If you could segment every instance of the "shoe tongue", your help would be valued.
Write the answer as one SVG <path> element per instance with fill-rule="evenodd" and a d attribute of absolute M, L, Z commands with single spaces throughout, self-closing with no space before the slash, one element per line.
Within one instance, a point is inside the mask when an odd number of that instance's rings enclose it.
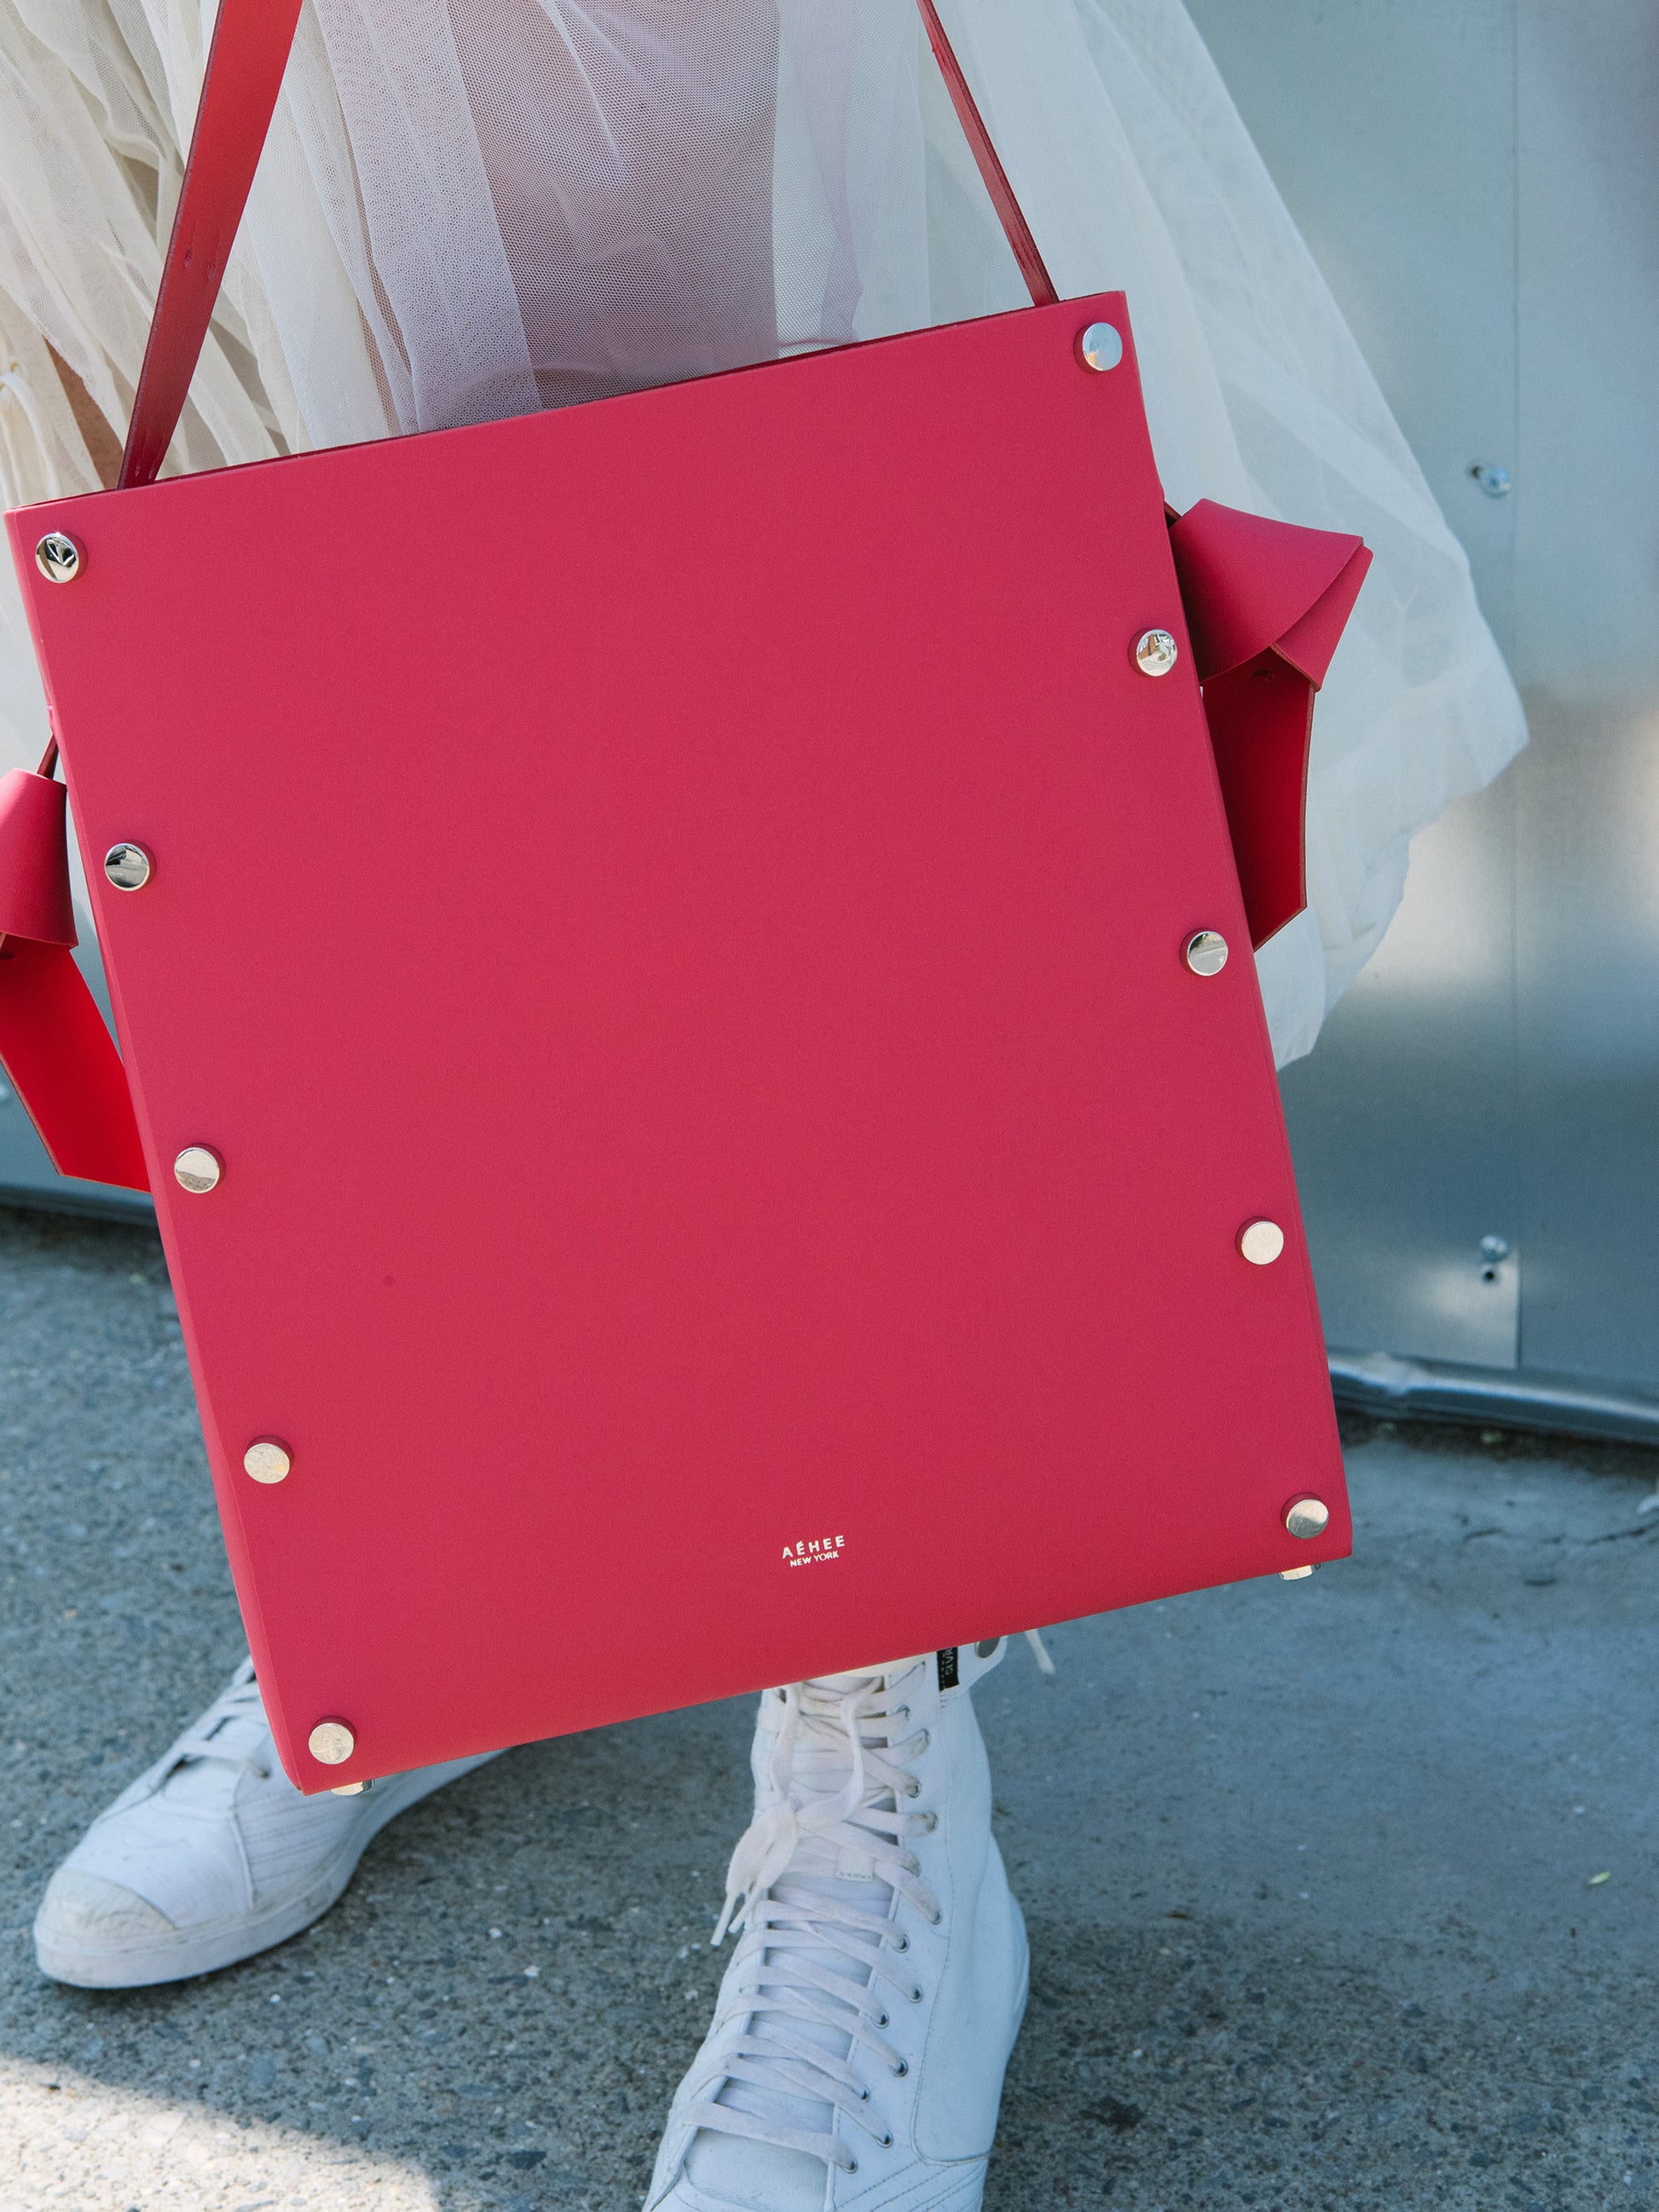
<path fill-rule="evenodd" d="M 686 2172 L 702 2197 L 717 2206 L 738 2208 L 740 2212 L 823 2212 L 826 2170 L 822 2160 L 805 2152 L 711 2130 L 700 2130 L 687 2155 Z M 726 2094 L 720 2100 L 754 2113 L 756 2107 Z"/>
<path fill-rule="evenodd" d="M 222 1805 L 235 1787 L 245 1759 L 261 1761 L 269 1753 L 268 1732 L 261 1713 L 227 1714 L 167 1779 L 160 1794 L 176 1804 Z"/>
<path fill-rule="evenodd" d="M 175 1770 L 164 1784 L 161 1794 L 173 1803 L 222 1806 L 234 1791 L 240 1769 L 235 1763 L 222 1759 L 193 1758 Z"/>
<path fill-rule="evenodd" d="M 823 1688 L 842 1695 L 858 1686 L 873 1683 L 884 1678 L 891 1680 L 918 1662 L 916 1657 L 913 1656 L 876 1666 L 809 1679 L 811 1686 Z"/>

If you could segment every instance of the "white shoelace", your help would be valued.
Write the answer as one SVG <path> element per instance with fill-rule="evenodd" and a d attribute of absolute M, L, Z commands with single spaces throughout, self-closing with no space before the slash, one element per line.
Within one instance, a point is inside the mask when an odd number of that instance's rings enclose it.
<path fill-rule="evenodd" d="M 936 1815 L 905 1809 L 921 1787 L 908 1765 L 927 1747 L 927 1731 L 911 1730 L 902 1691 L 917 1670 L 908 1667 L 900 1677 L 867 1676 L 850 1685 L 807 1681 L 781 1692 L 786 1710 L 770 1764 L 775 1798 L 757 1816 L 734 1850 L 716 1942 L 734 1925 L 743 1938 L 722 1988 L 714 2061 L 705 2075 L 688 2082 L 678 2117 L 690 2125 L 805 2153 L 851 2172 L 858 2163 L 842 2138 L 813 2125 L 799 2105 L 827 2106 L 876 2142 L 888 2141 L 858 2063 L 873 2060 L 901 2076 L 908 2067 L 886 2036 L 889 1990 L 897 2000 L 920 2002 L 925 1994 L 900 1961 L 910 1945 L 887 1912 L 869 1900 L 873 1884 L 897 1892 L 936 1923 L 942 1910 L 906 1842 L 936 1826 Z M 728 2087 L 747 2093 L 742 2106 L 716 2101 Z"/>
<path fill-rule="evenodd" d="M 177 1740 L 168 1753 L 167 1765 L 156 1787 L 161 1788 L 179 1768 L 203 1760 L 214 1760 L 240 1767 L 263 1781 L 270 1778 L 269 1762 L 233 1747 L 238 1735 L 245 1740 L 250 1725 L 263 1737 L 267 1728 L 251 1656 L 242 1662 L 221 1695 Z"/>

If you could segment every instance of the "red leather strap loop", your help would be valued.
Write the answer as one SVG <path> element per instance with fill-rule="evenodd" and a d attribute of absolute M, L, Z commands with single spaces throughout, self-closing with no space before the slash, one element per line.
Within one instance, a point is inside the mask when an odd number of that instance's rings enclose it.
<path fill-rule="evenodd" d="M 1204 501 L 1170 521 L 1170 539 L 1254 946 L 1260 947 L 1306 905 L 1305 812 L 1314 702 L 1372 558 L 1359 538 L 1287 524 Z"/>
<path fill-rule="evenodd" d="M 71 948 L 77 943 L 66 855 L 66 790 L 48 775 L 18 769 L 0 776 L 0 950 L 9 936 Z"/>
<path fill-rule="evenodd" d="M 0 777 L 0 1068 L 7 1075 L 59 1173 L 142 1190 L 148 1188 L 147 1174 L 122 1060 L 71 953 L 76 939 L 65 849 L 65 788 L 46 776 L 18 770 Z"/>
<path fill-rule="evenodd" d="M 183 185 L 118 480 L 121 488 L 148 483 L 157 476 L 182 411 L 276 105 L 299 16 L 301 0 L 221 0 Z M 927 36 L 980 171 L 1036 305 L 1053 304 L 1058 297 L 932 0 L 916 0 Z"/>

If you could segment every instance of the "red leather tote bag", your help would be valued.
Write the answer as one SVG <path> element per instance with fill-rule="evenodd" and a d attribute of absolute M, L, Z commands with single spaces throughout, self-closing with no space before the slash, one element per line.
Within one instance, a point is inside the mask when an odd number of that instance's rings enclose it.
<path fill-rule="evenodd" d="M 927 0 L 922 9 L 982 173 L 1033 289 L 1032 308 L 526 417 L 157 482 L 280 82 L 296 0 L 225 0 L 119 489 L 9 516 L 106 956 L 125 1070 L 76 994 L 56 782 L 14 775 L 0 800 L 0 1043 L 62 1165 L 154 1188 L 239 1594 L 283 1764 L 306 1790 L 1340 1555 L 1350 1532 L 1315 1298 L 1250 946 L 1300 902 L 1300 799 L 1310 697 L 1364 568 L 1358 544 L 1200 508 L 1171 529 L 1152 461 L 1123 299 L 1057 300 Z"/>

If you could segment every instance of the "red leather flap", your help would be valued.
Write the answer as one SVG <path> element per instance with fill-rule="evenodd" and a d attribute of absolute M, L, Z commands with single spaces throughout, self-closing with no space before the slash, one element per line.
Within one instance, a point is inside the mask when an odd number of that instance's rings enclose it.
<path fill-rule="evenodd" d="M 10 938 L 0 948 L 0 1058 L 58 1173 L 143 1191 L 150 1188 L 125 1071 L 100 1013 L 67 946 Z"/>
<path fill-rule="evenodd" d="M 1306 678 L 1316 690 L 1322 685 L 1373 558 L 1369 549 L 1360 544 L 1332 584 L 1302 618 L 1280 637 L 1274 649 L 1279 656 Z"/>
<path fill-rule="evenodd" d="M 1267 648 L 1276 649 L 1316 686 L 1321 683 L 1371 558 L 1359 537 L 1304 528 L 1202 500 L 1171 525 L 1170 538 L 1201 683 L 1242 666 Z"/>
<path fill-rule="evenodd" d="M 50 945 L 72 946 L 77 942 L 66 858 L 65 787 L 49 777 L 15 769 L 0 777 L 0 939 L 18 938 Z"/>
<path fill-rule="evenodd" d="M 1254 946 L 1258 948 L 1305 907 L 1305 805 L 1314 691 L 1322 684 L 1372 558 L 1359 538 L 1283 523 L 1205 501 L 1170 522 L 1170 537 Z"/>
<path fill-rule="evenodd" d="M 50 776 L 15 770 L 0 777 L 0 1059 L 58 1173 L 143 1190 L 149 1188 L 123 1064 L 70 951 L 76 941 L 67 865 L 65 788 Z"/>
<path fill-rule="evenodd" d="M 1243 667 L 1214 679 L 1205 690 L 1205 706 L 1253 947 L 1259 948 L 1305 907 L 1305 805 L 1313 707 L 1313 689 L 1305 677 L 1273 652 L 1265 652 Z"/>

